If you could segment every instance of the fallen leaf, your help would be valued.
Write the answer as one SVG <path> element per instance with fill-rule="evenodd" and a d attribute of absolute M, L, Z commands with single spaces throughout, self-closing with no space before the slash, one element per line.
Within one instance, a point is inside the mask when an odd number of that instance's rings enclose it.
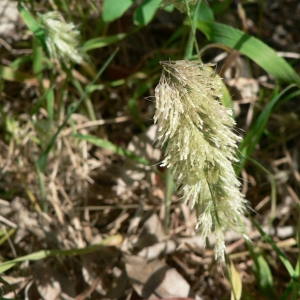
<path fill-rule="evenodd" d="M 157 128 L 156 124 L 152 126 L 150 126 L 146 132 L 139 135 L 133 137 L 133 138 L 129 144 L 127 149 L 134 153 L 138 156 L 144 158 L 152 164 L 158 163 L 161 155 L 161 150 L 154 147 L 153 142 L 155 141 L 155 137 Z M 147 169 L 149 169 L 149 167 L 142 166 L 133 161 L 129 159 L 125 159 L 125 161 L 121 171 L 120 172 L 120 176 L 117 181 L 116 191 L 118 195 L 124 195 L 129 187 L 133 186 L 135 183 L 139 184 L 141 180 L 145 178 Z"/>
<path fill-rule="evenodd" d="M 54 269 L 49 265 L 46 265 L 44 262 L 40 261 L 35 263 L 34 268 L 34 276 L 38 292 L 43 299 L 50 300 L 55 300 L 60 299 L 59 295 L 64 294 L 70 297 L 75 297 L 76 295 L 73 283 L 64 275 L 61 272 Z"/>
<path fill-rule="evenodd" d="M 144 223 L 139 233 L 138 238 L 134 245 L 135 248 L 139 248 L 142 249 L 142 248 L 150 246 L 165 239 L 166 237 L 160 220 L 156 213 L 152 213 Z"/>
<path fill-rule="evenodd" d="M 195 296 L 186 280 L 174 269 L 157 259 L 150 262 L 141 257 L 130 255 L 124 255 L 124 260 L 127 274 L 133 287 L 138 294 L 140 296 L 145 299 L 157 299 L 175 297 L 191 297 L 195 299 Z"/>

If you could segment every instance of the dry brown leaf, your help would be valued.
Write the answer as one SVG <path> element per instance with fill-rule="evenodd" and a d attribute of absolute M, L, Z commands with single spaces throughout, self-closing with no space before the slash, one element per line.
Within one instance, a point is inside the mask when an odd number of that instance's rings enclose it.
<path fill-rule="evenodd" d="M 129 280 L 125 271 L 122 271 L 120 275 L 121 276 L 118 276 L 116 281 L 114 284 L 114 285 L 111 290 L 107 293 L 106 298 L 109 299 L 121 299 L 124 297 L 125 291 L 128 286 L 129 282 Z"/>
<path fill-rule="evenodd" d="M 106 295 L 107 290 L 111 287 L 106 287 L 105 283 L 106 272 L 110 270 L 117 260 L 120 253 L 118 249 L 111 247 L 102 247 L 97 252 L 84 255 L 81 256 L 82 260 L 82 271 L 83 277 L 85 281 L 90 287 L 88 291 L 89 294 L 95 290 L 101 295 Z M 84 296 L 87 297 L 87 295 Z"/>
<path fill-rule="evenodd" d="M 195 300 L 195 296 L 189 285 L 186 281 L 175 269 L 171 268 L 166 264 L 157 259 L 150 262 L 141 257 L 130 255 L 124 255 L 124 260 L 127 274 L 133 287 L 138 294 L 145 299 L 156 299 L 174 297 L 193 297 Z"/>
<path fill-rule="evenodd" d="M 64 294 L 70 299 L 76 296 L 74 285 L 70 280 L 59 271 L 55 270 L 48 265 L 46 265 L 42 262 L 37 262 L 34 266 L 34 273 L 33 273 L 38 291 L 42 298 L 46 300 L 54 300 L 61 299 L 60 295 Z"/>
<path fill-rule="evenodd" d="M 161 155 L 161 151 L 153 146 L 157 129 L 157 126 L 153 125 L 154 126 L 149 127 L 146 132 L 136 136 L 134 136 L 132 140 L 129 144 L 127 149 L 134 153 L 138 156 L 144 158 L 150 162 L 154 164 L 158 162 Z M 145 178 L 146 174 L 146 166 L 140 166 L 135 162 L 129 159 L 126 159 L 124 164 L 120 173 L 120 177 L 117 181 L 116 192 L 119 195 L 124 195 L 127 189 L 135 184 L 139 185 L 141 180 Z"/>
<path fill-rule="evenodd" d="M 16 197 L 10 204 L 11 211 L 12 215 L 11 220 L 18 224 L 18 230 L 14 238 L 14 242 L 17 244 L 27 235 L 31 233 L 35 235 L 39 239 L 48 242 L 56 247 L 58 246 L 59 242 L 62 238 L 58 231 L 54 231 L 54 229 L 50 228 L 52 222 L 51 218 L 46 215 L 42 213 L 32 212 L 27 209 L 26 205 L 26 201 L 22 198 Z"/>
<path fill-rule="evenodd" d="M 174 240 L 169 240 L 171 239 L 164 241 L 160 242 L 148 247 L 142 249 L 138 254 L 138 256 L 142 257 L 148 260 L 152 260 L 157 258 L 162 255 L 166 255 L 175 252 L 179 244 L 179 243 Z"/>
<path fill-rule="evenodd" d="M 94 271 L 96 263 L 97 265 L 97 259 L 96 261 L 97 254 L 88 254 L 90 255 L 86 255 L 82 256 L 82 271 L 83 277 L 85 281 L 89 286 L 93 286 L 93 290 L 95 290 L 101 295 L 105 295 L 105 290 L 102 284 L 102 281 L 98 274 Z"/>
<path fill-rule="evenodd" d="M 149 246 L 157 243 L 165 239 L 166 237 L 160 220 L 156 213 L 153 213 L 144 223 L 142 228 L 139 233 L 138 238 L 134 245 L 135 247 L 140 248 L 148 247 Z"/>
<path fill-rule="evenodd" d="M 1 277 L 2 279 L 0 285 L 1 297 L 2 295 L 3 299 L 8 299 L 15 298 L 16 295 L 27 285 L 30 280 L 30 277 L 15 277 L 2 275 Z"/>

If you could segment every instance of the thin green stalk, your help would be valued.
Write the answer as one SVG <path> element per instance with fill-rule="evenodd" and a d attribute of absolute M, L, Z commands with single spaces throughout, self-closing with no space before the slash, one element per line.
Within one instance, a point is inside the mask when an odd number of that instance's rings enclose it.
<path fill-rule="evenodd" d="M 276 213 L 277 195 L 276 183 L 274 177 L 264 166 L 254 159 L 253 159 L 249 157 L 248 160 L 255 164 L 257 166 L 261 169 L 267 174 L 271 187 L 271 212 L 269 222 L 270 227 L 275 218 Z"/>
<path fill-rule="evenodd" d="M 107 67 L 112 60 L 116 54 L 118 50 L 118 47 L 111 55 L 104 64 L 90 85 L 86 87 L 85 92 L 81 97 L 76 105 L 75 104 L 66 117 L 64 121 L 55 134 L 47 146 L 46 150 L 41 154 L 37 162 L 42 173 L 46 172 L 45 171 L 46 166 L 48 157 L 51 150 L 57 138 L 61 131 L 66 125 L 68 121 L 71 116 L 79 107 L 83 101 L 89 93 L 89 87 L 95 84 L 95 83 Z"/>
<path fill-rule="evenodd" d="M 300 249 L 300 206 L 299 202 L 297 206 L 298 216 L 297 233 L 297 241 L 298 249 Z M 298 277 L 299 275 L 300 277 L 300 251 L 298 251 L 298 258 L 295 270 Z"/>
<path fill-rule="evenodd" d="M 295 271 L 288 259 L 286 258 L 284 254 L 278 247 L 274 242 L 270 236 L 264 232 L 257 222 L 252 218 L 251 219 L 253 224 L 257 229 L 265 240 L 265 241 L 271 245 L 273 249 L 277 254 L 282 262 L 286 268 L 291 278 L 297 280 L 296 272 Z"/>
<path fill-rule="evenodd" d="M 44 174 L 41 170 L 37 162 L 36 165 L 37 175 L 39 187 L 40 193 L 40 199 L 42 210 L 43 212 L 47 213 L 48 211 L 48 207 L 46 191 L 45 182 Z"/>
<path fill-rule="evenodd" d="M 201 4 L 202 0 L 198 1 L 198 3 L 197 3 L 194 11 L 193 18 L 192 17 L 190 11 L 189 5 L 187 0 L 185 0 L 186 9 L 187 13 L 190 23 L 191 28 L 187 45 L 185 53 L 185 58 L 190 59 L 191 59 L 193 53 L 193 49 L 194 45 L 199 59 L 200 59 L 200 53 L 197 42 L 196 37 L 196 24 L 197 20 L 198 10 Z"/>
<path fill-rule="evenodd" d="M 293 83 L 279 93 L 277 89 L 275 89 L 275 95 L 257 118 L 251 129 L 240 145 L 239 147 L 240 151 L 239 157 L 240 159 L 240 164 L 235 168 L 238 176 L 245 165 L 248 159 L 251 155 L 264 132 L 265 129 L 270 116 L 274 108 L 280 101 L 285 93 L 295 86 Z"/>
<path fill-rule="evenodd" d="M 84 101 L 84 103 L 86 107 L 89 118 L 91 121 L 95 121 L 96 120 L 96 116 L 92 103 L 91 99 L 86 94 Z M 82 97 L 85 94 L 84 91 L 81 86 L 79 82 L 76 78 L 72 78 L 74 79 L 72 81 L 74 86 L 76 87 Z"/>
<path fill-rule="evenodd" d="M 167 169 L 165 178 L 166 182 L 165 202 L 165 210 L 164 229 L 165 233 L 167 234 L 169 229 L 170 219 L 170 211 L 172 200 L 172 196 L 175 190 L 175 184 L 174 179 L 171 173 L 170 169 Z"/>
<path fill-rule="evenodd" d="M 0 239 L 0 245 L 1 245 L 6 241 L 15 233 L 17 229 L 15 228 L 10 228 L 7 232 L 5 229 L 4 233 L 5 233 Z"/>
<path fill-rule="evenodd" d="M 84 248 L 75 249 L 61 250 L 43 250 L 36 252 L 11 260 L 0 263 L 0 274 L 8 270 L 13 267 L 17 264 L 21 262 L 28 261 L 36 261 L 44 259 L 48 257 L 59 256 L 71 256 L 88 254 L 96 251 L 102 248 L 112 245 L 117 242 L 117 243 L 121 243 L 122 239 L 121 235 L 115 234 L 117 235 L 110 236 L 100 242 L 100 243 L 88 246 Z"/>

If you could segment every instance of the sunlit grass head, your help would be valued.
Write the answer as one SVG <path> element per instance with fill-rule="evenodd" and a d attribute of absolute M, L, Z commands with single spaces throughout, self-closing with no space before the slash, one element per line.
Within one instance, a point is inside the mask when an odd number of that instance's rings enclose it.
<path fill-rule="evenodd" d="M 154 119 L 158 126 L 157 140 L 160 147 L 167 143 L 165 155 L 162 165 L 170 169 L 177 183 L 178 191 L 182 193 L 183 201 L 190 204 L 191 209 L 195 207 L 198 214 L 197 228 L 201 229 L 205 239 L 214 230 L 216 238 L 215 254 L 217 259 L 224 259 L 225 246 L 223 231 L 228 228 L 243 234 L 243 228 L 240 217 L 244 210 L 246 202 L 239 189 L 240 184 L 235 175 L 232 163 L 237 161 L 236 155 L 237 143 L 241 139 L 233 131 L 235 122 L 232 116 L 232 111 L 221 104 L 222 92 L 222 82 L 220 77 L 211 69 L 212 65 L 206 65 L 198 61 L 182 60 L 178 61 L 169 61 L 161 62 L 163 69 L 159 84 L 155 89 L 156 103 L 156 111 Z"/>

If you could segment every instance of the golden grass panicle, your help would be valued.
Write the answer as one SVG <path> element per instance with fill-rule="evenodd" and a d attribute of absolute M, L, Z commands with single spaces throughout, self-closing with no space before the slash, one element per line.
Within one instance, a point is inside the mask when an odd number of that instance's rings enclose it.
<path fill-rule="evenodd" d="M 191 209 L 195 207 L 198 215 L 197 228 L 201 229 L 205 239 L 214 231 L 216 240 L 215 249 L 215 257 L 224 261 L 225 245 L 223 233 L 225 229 L 231 229 L 236 232 L 244 234 L 243 225 L 240 217 L 246 208 L 246 200 L 239 190 L 240 184 L 236 177 L 232 164 L 238 161 L 236 155 L 237 143 L 241 138 L 233 132 L 235 122 L 232 116 L 232 111 L 221 104 L 222 92 L 222 80 L 211 70 L 212 64 L 206 65 L 198 61 L 181 60 L 177 61 L 165 61 L 161 62 L 163 69 L 159 83 L 155 90 L 156 110 L 154 121 L 158 124 L 157 143 L 161 147 L 167 142 L 165 157 L 162 164 L 171 170 L 177 185 L 178 191 L 182 193 L 183 201 L 190 204 Z"/>

